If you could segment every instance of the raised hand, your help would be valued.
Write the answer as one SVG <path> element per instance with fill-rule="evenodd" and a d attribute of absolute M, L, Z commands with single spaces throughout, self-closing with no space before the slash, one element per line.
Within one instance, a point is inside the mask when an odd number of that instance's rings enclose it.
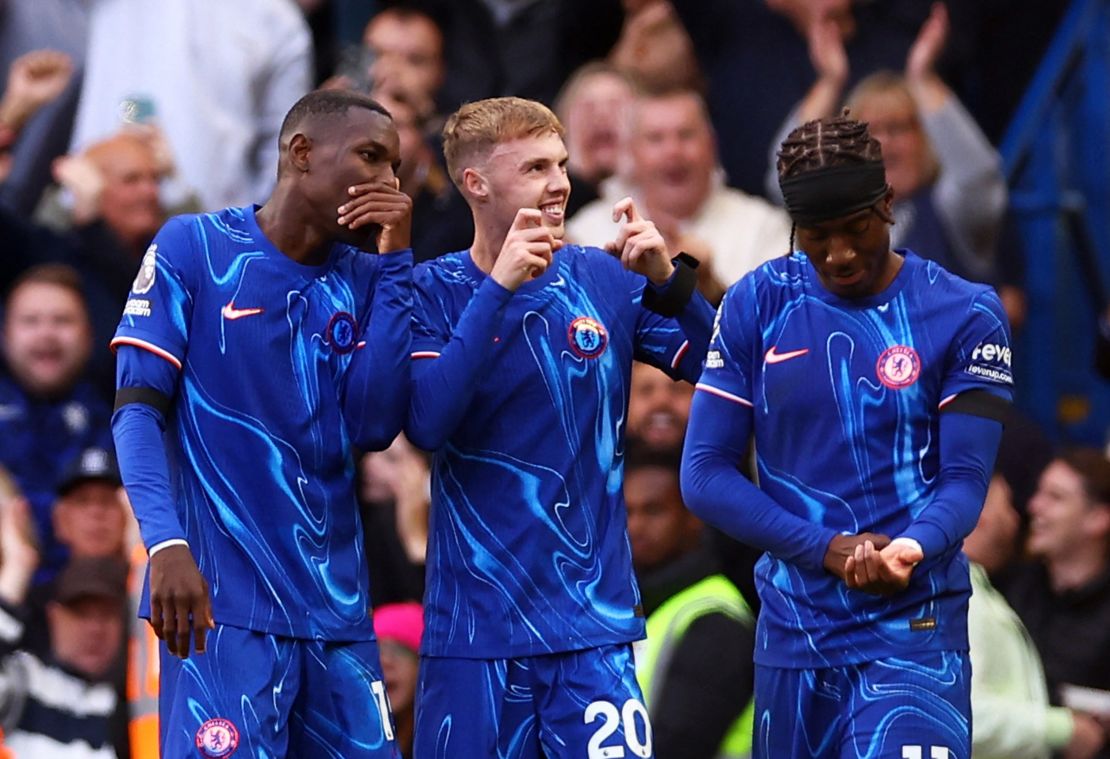
<path fill-rule="evenodd" d="M 932 5 L 929 16 L 922 26 L 917 37 L 908 54 L 905 71 L 907 79 L 911 81 L 920 81 L 935 75 L 936 63 L 946 43 L 949 31 L 949 19 L 946 7 L 943 3 L 937 2 Z"/>
<path fill-rule="evenodd" d="M 41 107 L 58 97 L 70 82 L 73 72 L 72 60 L 64 53 L 52 50 L 35 50 L 16 58 L 9 67 L 7 83 L 0 109 L 0 121 L 16 130 Z"/>
<path fill-rule="evenodd" d="M 516 215 L 492 269 L 490 275 L 501 286 L 513 292 L 523 283 L 541 275 L 550 263 L 554 251 L 562 247 L 563 243 L 555 238 L 550 229 L 542 224 L 542 212 L 534 208 L 521 208 Z"/>
<path fill-rule="evenodd" d="M 157 552 L 150 558 L 150 586 L 151 624 L 157 636 L 165 642 L 170 653 L 183 659 L 189 657 L 191 633 L 195 640 L 195 652 L 205 653 L 207 632 L 215 626 L 212 614 L 207 582 L 201 573 L 189 548 L 183 545 L 172 545 Z"/>
<path fill-rule="evenodd" d="M 612 215 L 613 222 L 619 222 L 624 218 L 615 241 L 605 244 L 605 249 L 620 259 L 625 268 L 645 276 L 657 285 L 664 284 L 674 271 L 666 243 L 662 235 L 652 222 L 643 218 L 629 196 L 614 204 Z"/>
<path fill-rule="evenodd" d="M 353 198 L 337 208 L 338 223 L 351 231 L 371 225 L 380 227 L 376 236 L 377 249 L 380 253 L 395 252 L 411 246 L 412 199 L 399 189 L 399 179 L 391 182 L 379 182 L 357 185 L 348 188 L 348 194 Z"/>
<path fill-rule="evenodd" d="M 861 545 L 856 546 L 853 555 L 848 557 L 845 563 L 845 583 L 851 588 L 878 595 L 890 595 L 902 590 L 908 586 L 913 569 L 924 556 L 918 548 L 903 542 L 891 542 L 880 550 L 872 541 L 868 540 Z"/>
<path fill-rule="evenodd" d="M 841 31 L 836 21 L 831 18 L 816 18 L 809 27 L 807 36 L 809 56 L 819 79 L 842 89 L 850 74 L 850 66 Z"/>
<path fill-rule="evenodd" d="M 56 182 L 70 192 L 73 198 L 73 206 L 71 216 L 75 224 L 80 225 L 86 224 L 100 217 L 100 200 L 105 182 L 103 174 L 96 164 L 82 154 L 60 156 L 52 163 L 52 173 Z"/>
<path fill-rule="evenodd" d="M 0 500 L 0 599 L 13 606 L 19 606 L 24 602 L 33 575 L 39 564 L 39 554 L 28 502 L 21 495 Z"/>

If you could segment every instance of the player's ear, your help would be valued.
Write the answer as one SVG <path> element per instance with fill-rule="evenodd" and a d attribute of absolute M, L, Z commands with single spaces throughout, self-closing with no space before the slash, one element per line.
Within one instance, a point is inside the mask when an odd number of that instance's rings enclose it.
<path fill-rule="evenodd" d="M 462 179 L 462 185 L 467 195 L 481 202 L 487 200 L 489 196 L 489 184 L 485 177 L 476 169 L 471 166 L 463 170 Z"/>
<path fill-rule="evenodd" d="M 309 171 L 309 156 L 311 148 L 311 140 L 305 134 L 298 132 L 291 137 L 289 144 L 288 152 L 290 164 L 298 171 L 303 173 Z"/>

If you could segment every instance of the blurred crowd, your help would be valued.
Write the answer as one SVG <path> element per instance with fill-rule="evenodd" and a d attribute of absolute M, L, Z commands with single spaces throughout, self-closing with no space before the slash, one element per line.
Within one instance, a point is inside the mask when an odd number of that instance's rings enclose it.
<path fill-rule="evenodd" d="M 0 395 L 0 756 L 53 757 L 62 743 L 91 757 L 157 757 L 157 641 L 134 613 L 146 560 L 110 448 L 114 368 L 108 345 L 145 249 L 168 216 L 262 201 L 275 181 L 279 122 L 293 101 L 314 87 L 363 89 L 389 108 L 401 138 L 400 186 L 414 201 L 413 244 L 417 262 L 470 245 L 471 213 L 446 174 L 438 139 L 445 116 L 463 102 L 502 94 L 550 103 L 567 128 L 571 193 L 567 229 L 571 242 L 600 246 L 614 236 L 613 202 L 631 195 L 670 245 L 699 259 L 699 288 L 715 304 L 744 273 L 790 250 L 793 233 L 774 179 L 774 151 L 785 133 L 803 121 L 850 109 L 879 138 L 895 198 L 893 242 L 998 289 L 1015 333 L 1025 323 L 1024 251 L 1008 217 L 1006 184 L 996 146 L 1065 5 L 1031 0 L 792 0 L 428 0 L 418 3 L 309 0 L 0 0 L 0 60 L 7 74 L 0 101 L 0 275 L 3 360 Z M 1105 757 L 1110 717 L 1110 464 L 1101 451 L 1055 448 L 1024 414 L 1013 412 L 981 521 L 965 547 L 974 567 L 971 618 L 975 757 Z M 626 486 L 629 532 L 650 631 L 636 655 L 660 759 L 746 755 L 756 607 L 751 551 L 704 526 L 682 506 L 677 467 L 692 390 L 647 366 L 636 366 L 627 417 Z M 401 437 L 387 450 L 360 458 L 360 494 L 383 665 L 401 744 L 411 740 L 429 494 L 428 457 Z"/>

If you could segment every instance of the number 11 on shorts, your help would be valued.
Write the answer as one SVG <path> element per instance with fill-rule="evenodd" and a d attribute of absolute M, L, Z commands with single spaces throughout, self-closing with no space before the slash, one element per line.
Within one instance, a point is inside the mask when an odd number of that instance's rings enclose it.
<path fill-rule="evenodd" d="M 383 681 L 379 680 L 374 680 L 370 684 L 373 695 L 378 709 L 386 740 L 394 741 L 394 736 L 390 709 Z"/>
<path fill-rule="evenodd" d="M 902 759 L 923 759 L 923 746 L 907 745 L 902 747 Z M 930 749 L 929 759 L 950 759 L 951 754 L 947 747 L 939 746 L 931 746 Z"/>

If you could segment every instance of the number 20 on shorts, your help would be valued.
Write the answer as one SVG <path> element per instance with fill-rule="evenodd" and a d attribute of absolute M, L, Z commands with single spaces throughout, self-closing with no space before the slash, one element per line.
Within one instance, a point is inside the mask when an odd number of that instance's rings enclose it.
<path fill-rule="evenodd" d="M 630 751 L 632 756 L 646 759 L 652 755 L 652 733 L 647 710 L 638 699 L 628 699 L 619 711 L 613 703 L 603 700 L 595 701 L 589 704 L 584 713 L 584 723 L 590 724 L 600 719 L 601 723 L 588 742 L 588 759 L 624 759 Z M 604 745 L 617 731 L 619 727 L 623 727 L 626 746 L 618 745 Z M 642 731 L 643 741 L 640 737 Z"/>

